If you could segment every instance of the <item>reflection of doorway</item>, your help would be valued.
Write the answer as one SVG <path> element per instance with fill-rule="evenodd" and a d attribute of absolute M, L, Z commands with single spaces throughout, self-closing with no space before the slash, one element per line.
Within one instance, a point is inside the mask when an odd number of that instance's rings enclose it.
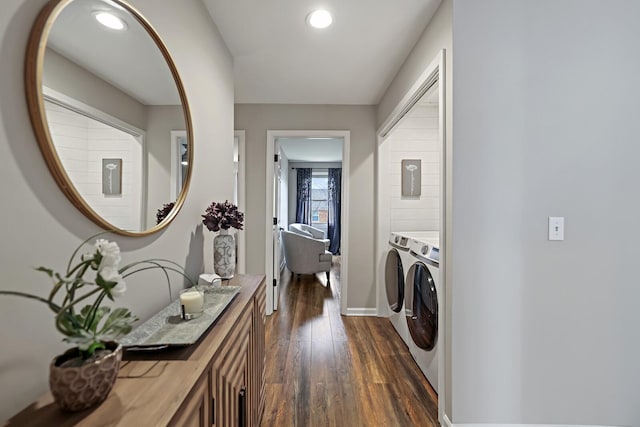
<path fill-rule="evenodd" d="M 177 201 L 178 195 L 181 193 L 183 185 L 186 179 L 186 175 L 189 167 L 188 160 L 188 142 L 186 130 L 173 130 L 170 132 L 171 140 L 171 177 L 170 181 L 171 185 L 171 189 L 170 200 L 174 202 Z"/>
<path fill-rule="evenodd" d="M 348 260 L 346 256 L 348 252 L 348 215 L 349 185 L 348 181 L 349 169 L 350 131 L 268 131 L 266 175 L 266 212 L 274 212 L 274 217 L 269 216 L 266 221 L 265 228 L 267 238 L 265 244 L 265 261 L 267 280 L 270 289 L 267 290 L 267 313 L 271 314 L 277 307 L 279 292 L 279 284 L 280 246 L 278 240 L 279 230 L 288 228 L 288 224 L 295 222 L 295 217 L 290 214 L 291 206 L 295 206 L 290 197 L 280 197 L 281 202 L 287 201 L 287 208 L 282 211 L 282 203 L 276 203 L 275 199 L 283 185 L 283 174 L 278 178 L 275 172 L 279 170 L 287 171 L 287 181 L 291 181 L 290 175 L 291 169 L 290 164 L 283 168 L 281 162 L 282 156 L 275 157 L 276 153 L 281 151 L 278 145 L 291 143 L 295 147 L 299 143 L 312 141 L 312 145 L 321 150 L 322 144 L 332 140 L 338 140 L 341 145 L 342 172 L 341 177 L 341 204 L 340 208 L 341 224 L 340 252 L 343 256 L 341 260 L 342 269 L 339 294 L 343 296 L 341 300 L 341 311 L 346 312 L 347 276 Z M 279 182 L 277 190 L 275 182 Z"/>
<path fill-rule="evenodd" d="M 246 177 L 245 172 L 246 158 L 245 154 L 246 150 L 245 143 L 245 130 L 236 130 L 234 133 L 234 197 L 233 201 L 238 207 L 241 212 L 246 212 L 246 188 L 245 181 Z M 236 235 L 237 257 L 237 272 L 240 274 L 245 273 L 246 265 L 245 234 L 245 230 L 239 230 Z"/>

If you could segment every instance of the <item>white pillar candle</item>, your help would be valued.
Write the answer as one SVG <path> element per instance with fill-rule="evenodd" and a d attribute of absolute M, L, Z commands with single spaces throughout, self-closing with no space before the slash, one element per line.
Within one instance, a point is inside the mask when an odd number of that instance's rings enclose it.
<path fill-rule="evenodd" d="M 202 312 L 203 309 L 204 297 L 203 293 L 202 293 L 197 290 L 188 290 L 180 294 L 180 302 L 184 307 L 184 312 L 187 314 L 194 314 Z"/>

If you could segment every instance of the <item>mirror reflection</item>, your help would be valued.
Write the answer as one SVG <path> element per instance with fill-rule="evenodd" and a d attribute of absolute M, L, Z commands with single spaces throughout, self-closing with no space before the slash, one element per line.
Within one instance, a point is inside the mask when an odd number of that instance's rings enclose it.
<path fill-rule="evenodd" d="M 185 109 L 172 72 L 157 44 L 133 13 L 120 2 L 105 0 L 78 0 L 68 2 L 56 18 L 48 35 L 42 70 L 42 88 L 46 121 L 56 155 L 72 185 L 89 208 L 105 221 L 118 229 L 133 232 L 143 232 L 156 226 L 156 213 L 165 203 L 175 202 L 186 189 L 192 153 L 185 118 Z"/>

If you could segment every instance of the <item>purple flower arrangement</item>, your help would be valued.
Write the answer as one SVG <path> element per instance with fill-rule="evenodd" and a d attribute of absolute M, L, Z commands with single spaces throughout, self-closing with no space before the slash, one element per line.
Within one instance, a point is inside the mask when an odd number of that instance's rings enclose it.
<path fill-rule="evenodd" d="M 158 210 L 156 214 L 156 224 L 160 224 L 167 216 L 175 206 L 175 202 L 171 202 L 163 205 L 163 207 L 159 209 Z"/>
<path fill-rule="evenodd" d="M 234 228 L 239 230 L 243 230 L 244 214 L 238 210 L 238 207 L 228 201 L 222 202 L 213 202 L 206 210 L 202 221 L 209 231 L 217 232 L 221 230 L 227 230 L 230 228 Z"/>

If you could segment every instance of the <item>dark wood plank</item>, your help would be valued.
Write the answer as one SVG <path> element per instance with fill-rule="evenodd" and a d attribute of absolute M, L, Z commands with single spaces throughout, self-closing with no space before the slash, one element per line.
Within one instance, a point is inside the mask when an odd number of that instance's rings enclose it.
<path fill-rule="evenodd" d="M 267 319 L 266 405 L 262 426 L 328 426 L 353 427 L 377 425 L 384 426 L 437 426 L 437 396 L 413 360 L 406 345 L 398 335 L 388 319 L 372 317 L 344 317 L 340 315 L 339 287 L 340 273 L 340 257 L 334 257 L 330 286 L 326 285 L 325 274 L 293 276 L 287 271 L 282 274 L 279 310 Z"/>

